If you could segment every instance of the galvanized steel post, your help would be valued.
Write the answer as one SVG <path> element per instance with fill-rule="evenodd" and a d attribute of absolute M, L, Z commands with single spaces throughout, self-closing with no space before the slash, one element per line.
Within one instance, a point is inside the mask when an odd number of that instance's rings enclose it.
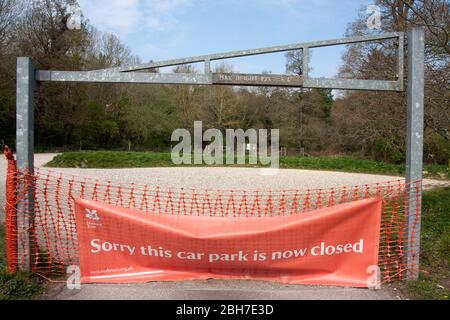
<path fill-rule="evenodd" d="M 424 123 L 424 70 L 425 48 L 425 36 L 423 28 L 413 28 L 408 35 L 408 85 L 407 92 L 408 96 L 407 103 L 407 152 L 406 175 L 407 208 L 408 215 L 407 220 L 406 259 L 407 272 L 406 277 L 407 280 L 418 280 L 419 270 L 420 236 L 421 219 L 422 185 L 423 151 Z"/>
<path fill-rule="evenodd" d="M 33 179 L 31 175 L 34 171 L 34 90 L 36 82 L 35 79 L 35 69 L 33 61 L 29 58 L 18 57 L 17 62 L 16 121 L 17 128 L 16 131 L 16 146 L 17 168 L 19 172 L 17 206 L 18 253 L 18 266 L 20 271 L 29 271 L 31 264 L 31 239 L 32 235 L 30 231 L 33 224 L 34 216 L 34 194 Z"/>

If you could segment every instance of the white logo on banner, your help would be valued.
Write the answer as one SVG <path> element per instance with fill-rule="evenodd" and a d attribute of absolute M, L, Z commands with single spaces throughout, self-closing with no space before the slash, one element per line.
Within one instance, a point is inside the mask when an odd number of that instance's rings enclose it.
<path fill-rule="evenodd" d="M 88 209 L 86 208 L 85 210 L 85 214 L 86 218 L 95 221 L 99 221 L 100 219 L 96 210 L 94 209 Z"/>

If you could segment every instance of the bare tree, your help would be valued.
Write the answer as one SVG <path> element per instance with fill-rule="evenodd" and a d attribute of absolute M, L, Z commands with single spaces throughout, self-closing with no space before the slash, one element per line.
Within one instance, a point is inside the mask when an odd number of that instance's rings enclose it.
<path fill-rule="evenodd" d="M 449 3 L 444 0 L 379 0 L 375 3 L 380 6 L 382 17 L 382 32 L 399 31 L 406 32 L 413 26 L 423 26 L 426 30 L 426 68 L 425 91 L 425 120 L 427 137 L 431 135 L 439 135 L 442 139 L 447 141 L 447 147 L 441 147 L 440 151 L 443 155 L 447 154 L 444 149 L 449 148 L 450 134 L 450 94 L 448 87 L 450 60 L 448 38 L 448 33 L 450 29 L 449 13 Z M 334 118 L 338 121 L 342 121 L 341 125 L 343 134 L 349 138 L 348 142 L 355 142 L 362 149 L 382 149 L 393 154 L 404 154 L 404 137 L 406 110 L 406 94 L 386 93 L 375 95 L 371 93 L 347 92 L 345 100 L 338 103 L 340 110 L 335 109 Z M 368 44 L 349 45 L 343 58 L 344 64 L 340 71 L 341 76 L 366 79 L 396 79 L 396 51 L 397 45 L 393 40 Z M 366 16 L 363 14 L 348 27 L 347 35 L 361 35 L 379 32 L 367 29 L 366 24 Z M 345 116 L 339 117 L 337 112 L 343 112 Z M 345 130 L 344 126 L 353 128 L 353 130 Z M 375 117 L 375 122 L 371 120 L 371 116 Z M 401 156 L 394 156 L 400 160 Z M 426 138 L 426 143 L 431 140 Z M 355 108 L 349 106 L 354 104 Z"/>
<path fill-rule="evenodd" d="M 1 48 L 0 50 L 4 50 L 10 42 L 12 38 L 14 30 L 16 26 L 18 19 L 17 19 L 20 14 L 20 10 L 23 5 L 21 1 L 15 0 L 2 0 L 0 3 L 0 44 Z"/>

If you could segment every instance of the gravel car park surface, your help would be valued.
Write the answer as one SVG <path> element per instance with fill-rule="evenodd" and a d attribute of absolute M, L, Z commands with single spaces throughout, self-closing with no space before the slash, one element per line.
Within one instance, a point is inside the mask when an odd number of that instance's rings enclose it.
<path fill-rule="evenodd" d="M 168 168 L 137 168 L 115 169 L 89 169 L 67 168 L 50 168 L 51 171 L 64 173 L 71 175 L 93 178 L 105 181 L 109 180 L 113 182 L 145 184 L 162 187 L 162 189 L 177 188 L 223 190 L 273 190 L 312 189 L 327 188 L 345 185 L 349 186 L 399 180 L 404 180 L 400 177 L 366 174 L 308 170 L 286 169 L 279 170 L 277 174 L 268 176 L 262 175 L 262 170 L 258 168 L 194 167 Z M 4 220 L 3 208 L 5 189 L 6 160 L 1 156 L 0 163 L 0 202 L 2 206 L 0 213 L 1 222 Z M 35 154 L 35 167 L 40 167 L 51 160 L 57 154 Z M 448 184 L 446 181 L 425 179 L 423 184 L 427 187 Z"/>

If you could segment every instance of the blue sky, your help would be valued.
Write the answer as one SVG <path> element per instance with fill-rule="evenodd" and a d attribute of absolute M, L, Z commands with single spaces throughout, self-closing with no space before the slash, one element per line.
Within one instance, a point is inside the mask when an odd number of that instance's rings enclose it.
<path fill-rule="evenodd" d="M 375 1 L 373 0 L 200 0 L 79 0 L 84 16 L 100 30 L 115 34 L 139 56 L 143 62 L 150 60 L 163 60 L 226 51 L 246 49 L 309 41 L 330 39 L 343 37 L 348 23 L 354 21 L 360 10 L 364 10 Z M 226 64 L 231 64 L 235 71 L 253 73 L 268 71 L 275 73 L 285 73 L 285 60 L 282 53 L 262 56 L 226 60 Z M 342 47 L 312 50 L 312 75 L 327 77 L 335 75 L 341 62 Z"/>

